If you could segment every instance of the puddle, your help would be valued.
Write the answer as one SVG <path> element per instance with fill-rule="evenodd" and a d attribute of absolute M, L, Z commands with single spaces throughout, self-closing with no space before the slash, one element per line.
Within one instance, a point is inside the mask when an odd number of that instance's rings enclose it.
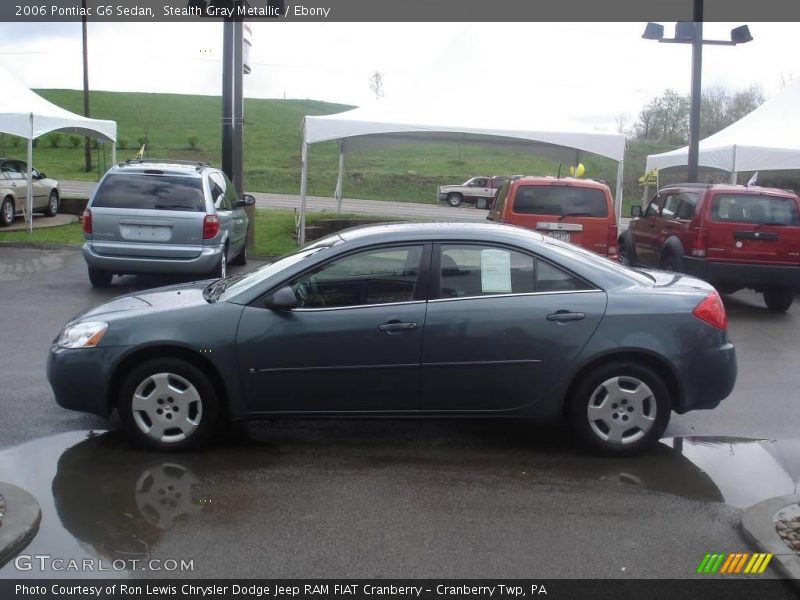
<path fill-rule="evenodd" d="M 381 487 L 408 494 L 414 510 L 422 512 L 449 502 L 456 507 L 467 493 L 524 495 L 531 489 L 567 490 L 577 495 L 612 489 L 617 493 L 659 492 L 706 503 L 723 503 L 742 508 L 772 496 L 796 493 L 800 479 L 800 440 L 760 440 L 740 438 L 666 438 L 650 455 L 632 459 L 608 459 L 581 455 L 563 441 L 563 432 L 533 431 L 527 425 L 426 422 L 418 424 L 383 422 L 298 422 L 246 426 L 243 436 L 196 453 L 166 455 L 136 450 L 118 432 L 73 432 L 39 439 L 0 452 L 0 480 L 21 486 L 34 495 L 42 506 L 43 519 L 40 531 L 25 553 L 107 560 L 147 559 L 215 542 L 203 537 L 203 522 L 251 527 L 263 536 L 284 535 L 278 526 L 281 521 L 338 523 L 343 517 L 325 515 L 330 501 L 350 519 L 359 520 L 359 510 L 381 511 L 382 496 L 371 492 Z M 17 571 L 11 562 L 0 570 L 0 577 L 64 577 L 65 572 Z M 128 577 L 129 569 L 91 573 L 92 577 Z M 338 505 L 342 498 L 353 498 L 353 503 Z"/>

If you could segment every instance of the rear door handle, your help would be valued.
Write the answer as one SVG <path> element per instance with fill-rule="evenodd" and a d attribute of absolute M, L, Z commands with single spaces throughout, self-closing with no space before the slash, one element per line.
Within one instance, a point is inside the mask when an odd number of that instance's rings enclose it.
<path fill-rule="evenodd" d="M 378 326 L 378 330 L 393 335 L 405 331 L 415 330 L 417 327 L 417 323 L 413 322 L 407 322 L 392 321 Z"/>
<path fill-rule="evenodd" d="M 571 312 L 564 310 L 560 310 L 555 313 L 547 314 L 547 320 L 549 321 L 564 322 L 582 320 L 585 318 L 585 313 L 579 312 Z"/>

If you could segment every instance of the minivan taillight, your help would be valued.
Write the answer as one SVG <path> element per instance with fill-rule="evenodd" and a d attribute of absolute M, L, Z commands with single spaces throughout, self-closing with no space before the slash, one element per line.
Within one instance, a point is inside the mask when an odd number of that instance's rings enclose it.
<path fill-rule="evenodd" d="M 721 330 L 726 331 L 728 327 L 728 323 L 726 311 L 718 292 L 714 291 L 703 299 L 693 310 L 692 313 L 695 317 Z"/>
<path fill-rule="evenodd" d="M 83 227 L 83 232 L 87 234 L 92 234 L 92 216 L 90 208 L 86 208 L 83 213 L 82 217 Z"/>
<path fill-rule="evenodd" d="M 220 227 L 220 222 L 219 218 L 215 215 L 206 215 L 204 219 L 203 228 L 203 239 L 213 239 L 219 233 Z"/>
<path fill-rule="evenodd" d="M 608 231 L 607 244 L 608 248 L 607 253 L 609 259 L 617 259 L 619 254 L 617 243 L 618 237 L 618 228 L 616 224 L 608 226 Z"/>
<path fill-rule="evenodd" d="M 693 242 L 691 248 L 691 255 L 694 257 L 705 257 L 708 243 L 708 229 L 705 227 L 697 227 L 694 232 L 695 233 Z"/>

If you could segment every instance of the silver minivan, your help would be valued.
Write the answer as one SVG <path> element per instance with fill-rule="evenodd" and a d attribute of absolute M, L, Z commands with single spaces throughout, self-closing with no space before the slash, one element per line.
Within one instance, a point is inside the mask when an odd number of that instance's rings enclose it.
<path fill-rule="evenodd" d="M 256 203 L 251 195 L 238 196 L 232 183 L 223 172 L 206 164 L 161 160 L 127 161 L 113 167 L 105 174 L 92 195 L 83 216 L 83 228 L 86 242 L 83 251 L 92 285 L 100 287 L 109 285 L 114 275 L 153 273 L 193 274 L 211 277 L 226 277 L 228 264 L 246 264 L 246 240 L 249 223 L 244 207 Z"/>

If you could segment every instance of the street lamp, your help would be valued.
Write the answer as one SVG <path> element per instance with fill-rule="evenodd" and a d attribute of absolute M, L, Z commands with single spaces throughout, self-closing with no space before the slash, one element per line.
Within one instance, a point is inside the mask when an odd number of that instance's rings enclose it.
<path fill-rule="evenodd" d="M 722 45 L 731 46 L 752 41 L 752 36 L 747 25 L 742 25 L 731 30 L 730 40 L 704 40 L 702 31 L 703 21 L 703 0 L 694 0 L 693 13 L 693 22 L 680 22 L 676 24 L 674 38 L 664 38 L 664 26 L 656 23 L 648 23 L 642 36 L 644 39 L 653 40 L 663 43 L 680 43 L 692 45 L 691 109 L 690 116 L 689 148 L 688 159 L 688 172 L 687 177 L 689 182 L 697 182 L 698 176 L 701 88 L 702 45 Z"/>

